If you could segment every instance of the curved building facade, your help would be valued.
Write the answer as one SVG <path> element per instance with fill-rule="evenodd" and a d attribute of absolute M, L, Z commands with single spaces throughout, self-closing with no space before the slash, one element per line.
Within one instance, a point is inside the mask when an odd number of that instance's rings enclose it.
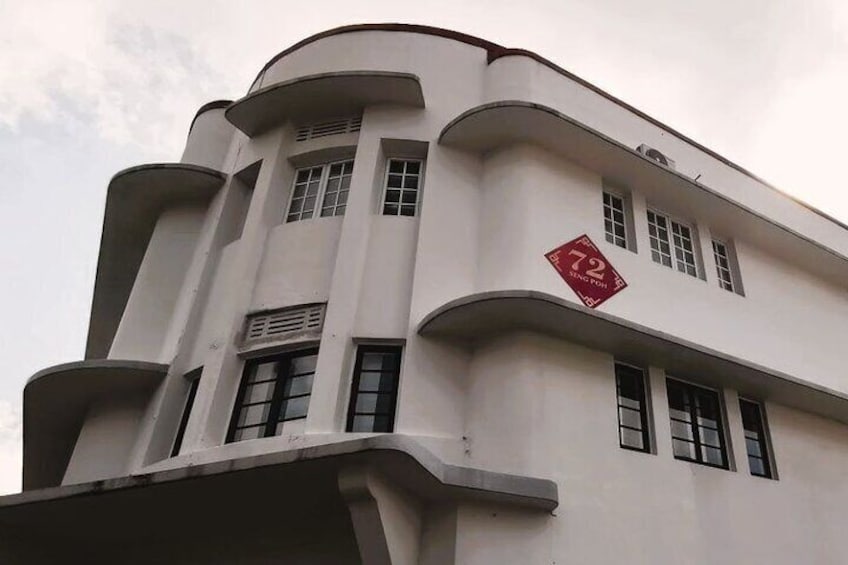
<path fill-rule="evenodd" d="M 440 29 L 400 25 L 365 25 L 335 29 L 304 40 L 269 61 L 241 100 L 208 103 L 196 115 L 180 162 L 137 166 L 118 173 L 109 185 L 85 360 L 39 371 L 24 390 L 24 493 L 0 497 L 0 555 L 9 563 L 52 563 L 59 557 L 98 563 L 357 563 L 370 564 L 615 563 L 844 563 L 848 552 L 848 378 L 839 352 L 848 339 L 848 233 L 845 226 L 779 192 L 727 160 L 535 54 Z"/>

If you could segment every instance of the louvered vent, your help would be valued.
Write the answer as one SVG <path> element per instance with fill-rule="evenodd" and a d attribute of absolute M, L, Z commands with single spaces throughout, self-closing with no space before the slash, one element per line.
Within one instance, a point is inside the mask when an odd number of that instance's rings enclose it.
<path fill-rule="evenodd" d="M 320 332 L 324 322 L 325 304 L 314 304 L 306 306 L 301 306 L 256 314 L 248 316 L 244 342 L 249 344 L 254 342 L 289 338 L 304 332 Z"/>
<path fill-rule="evenodd" d="M 358 116 L 346 119 L 322 122 L 299 127 L 296 134 L 296 141 L 303 141 L 333 135 L 358 132 L 361 127 L 361 116 Z"/>

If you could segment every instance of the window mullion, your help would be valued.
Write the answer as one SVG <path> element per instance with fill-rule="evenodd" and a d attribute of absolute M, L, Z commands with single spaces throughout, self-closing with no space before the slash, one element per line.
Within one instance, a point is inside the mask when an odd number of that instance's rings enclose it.
<path fill-rule="evenodd" d="M 320 218 L 323 211 L 323 202 L 329 177 L 329 172 L 331 168 L 331 164 L 326 164 L 322 166 L 321 179 L 319 185 L 319 189 L 316 198 L 315 209 L 312 218 Z"/>
<path fill-rule="evenodd" d="M 695 446 L 695 450 L 696 460 L 700 463 L 704 462 L 701 446 L 701 442 L 698 421 L 696 401 L 696 396 L 695 391 L 687 389 L 686 388 L 685 393 L 689 402 L 690 408 L 690 417 L 692 424 L 693 439 Z"/>
<path fill-rule="evenodd" d="M 290 355 L 279 359 L 275 364 L 275 370 L 276 378 L 275 387 L 269 409 L 268 418 L 263 435 L 263 437 L 273 436 L 279 417 L 279 413 L 283 395 L 284 385 L 288 378 L 291 362 Z"/>

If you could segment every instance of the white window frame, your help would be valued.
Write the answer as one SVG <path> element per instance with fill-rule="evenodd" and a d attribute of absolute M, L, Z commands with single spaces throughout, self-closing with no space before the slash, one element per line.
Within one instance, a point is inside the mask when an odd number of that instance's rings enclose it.
<path fill-rule="evenodd" d="M 628 222 L 628 200 L 623 194 L 607 188 L 602 189 L 602 207 L 603 215 L 605 240 L 611 244 L 624 249 L 630 249 L 631 246 Z M 605 200 L 607 196 L 619 200 L 621 204 L 622 223 L 620 224 L 624 234 L 623 237 L 615 234 L 615 225 L 617 225 L 614 219 L 609 219 L 613 224 L 613 233 L 608 232 L 606 228 L 607 216 L 607 211 L 608 207 Z M 623 240 L 621 244 L 616 241 L 617 237 Z M 615 207 L 609 207 L 614 211 Z"/>
<path fill-rule="evenodd" d="M 338 214 L 337 211 L 339 207 L 338 200 L 332 207 L 332 214 L 323 215 L 323 202 L 326 192 L 332 166 L 339 164 L 343 165 L 347 163 L 351 163 L 351 177 L 355 164 L 353 158 L 347 158 L 324 163 L 301 167 L 295 170 L 292 182 L 287 206 L 284 218 L 284 223 L 288 223 L 325 217 L 343 216 L 344 214 Z M 297 180 L 300 172 L 317 168 L 322 168 L 319 182 L 319 186 L 312 212 L 309 217 L 303 217 L 303 209 L 298 213 L 300 217 L 293 219 L 288 219 L 292 212 L 290 211 L 295 198 L 295 190 L 298 183 Z M 344 205 L 346 212 L 347 200 Z"/>
<path fill-rule="evenodd" d="M 385 169 L 379 208 L 379 214 L 383 216 L 400 217 L 415 217 L 419 214 L 425 171 L 425 160 L 420 158 L 411 158 L 399 156 L 394 156 L 386 159 Z M 386 198 L 389 188 L 388 183 L 391 164 L 393 161 L 414 162 L 419 162 L 418 185 L 415 190 L 416 196 L 416 200 L 414 204 L 414 214 L 410 216 L 402 215 L 401 211 L 403 204 L 403 192 L 411 189 L 395 188 L 391 190 L 401 190 L 400 199 L 398 203 L 398 214 L 389 214 L 385 213 Z"/>
<path fill-rule="evenodd" d="M 655 253 L 664 258 L 662 250 L 656 250 L 652 244 L 652 240 L 656 239 L 662 243 L 664 241 L 650 235 L 650 227 L 652 223 L 648 216 L 649 232 L 649 244 L 652 260 L 656 263 L 696 278 L 701 278 L 701 270 L 699 266 L 698 247 L 698 238 L 697 233 L 693 225 L 653 208 L 648 208 L 647 212 L 658 217 L 662 217 L 666 222 L 666 230 L 668 237 L 664 242 L 669 246 L 670 265 L 655 258 Z M 677 253 L 679 249 L 684 255 L 687 251 L 683 246 L 677 246 L 675 228 L 684 228 L 688 230 L 691 249 L 688 250 L 692 257 L 691 264 L 678 257 Z M 688 270 L 690 266 L 692 271 Z"/>
<path fill-rule="evenodd" d="M 720 288 L 732 292 L 736 292 L 733 273 L 733 267 L 731 261 L 729 247 L 725 241 L 713 237 L 711 241 L 713 256 L 716 267 L 716 274 Z M 723 250 L 721 254 L 718 249 L 719 245 Z M 720 259 L 724 260 L 725 265 L 721 264 Z"/>

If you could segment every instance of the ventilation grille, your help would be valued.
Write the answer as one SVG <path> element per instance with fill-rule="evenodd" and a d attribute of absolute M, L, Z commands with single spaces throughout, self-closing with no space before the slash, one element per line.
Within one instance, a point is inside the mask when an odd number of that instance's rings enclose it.
<path fill-rule="evenodd" d="M 312 124 L 298 128 L 296 134 L 296 141 L 303 141 L 333 135 L 349 133 L 354 133 L 360 131 L 362 118 L 359 116 L 340 120 L 329 121 Z"/>
<path fill-rule="evenodd" d="M 304 332 L 320 332 L 323 325 L 325 310 L 325 304 L 318 304 L 284 309 L 256 314 L 248 316 L 244 342 L 247 344 L 259 341 L 265 341 L 269 339 L 285 339 Z"/>

